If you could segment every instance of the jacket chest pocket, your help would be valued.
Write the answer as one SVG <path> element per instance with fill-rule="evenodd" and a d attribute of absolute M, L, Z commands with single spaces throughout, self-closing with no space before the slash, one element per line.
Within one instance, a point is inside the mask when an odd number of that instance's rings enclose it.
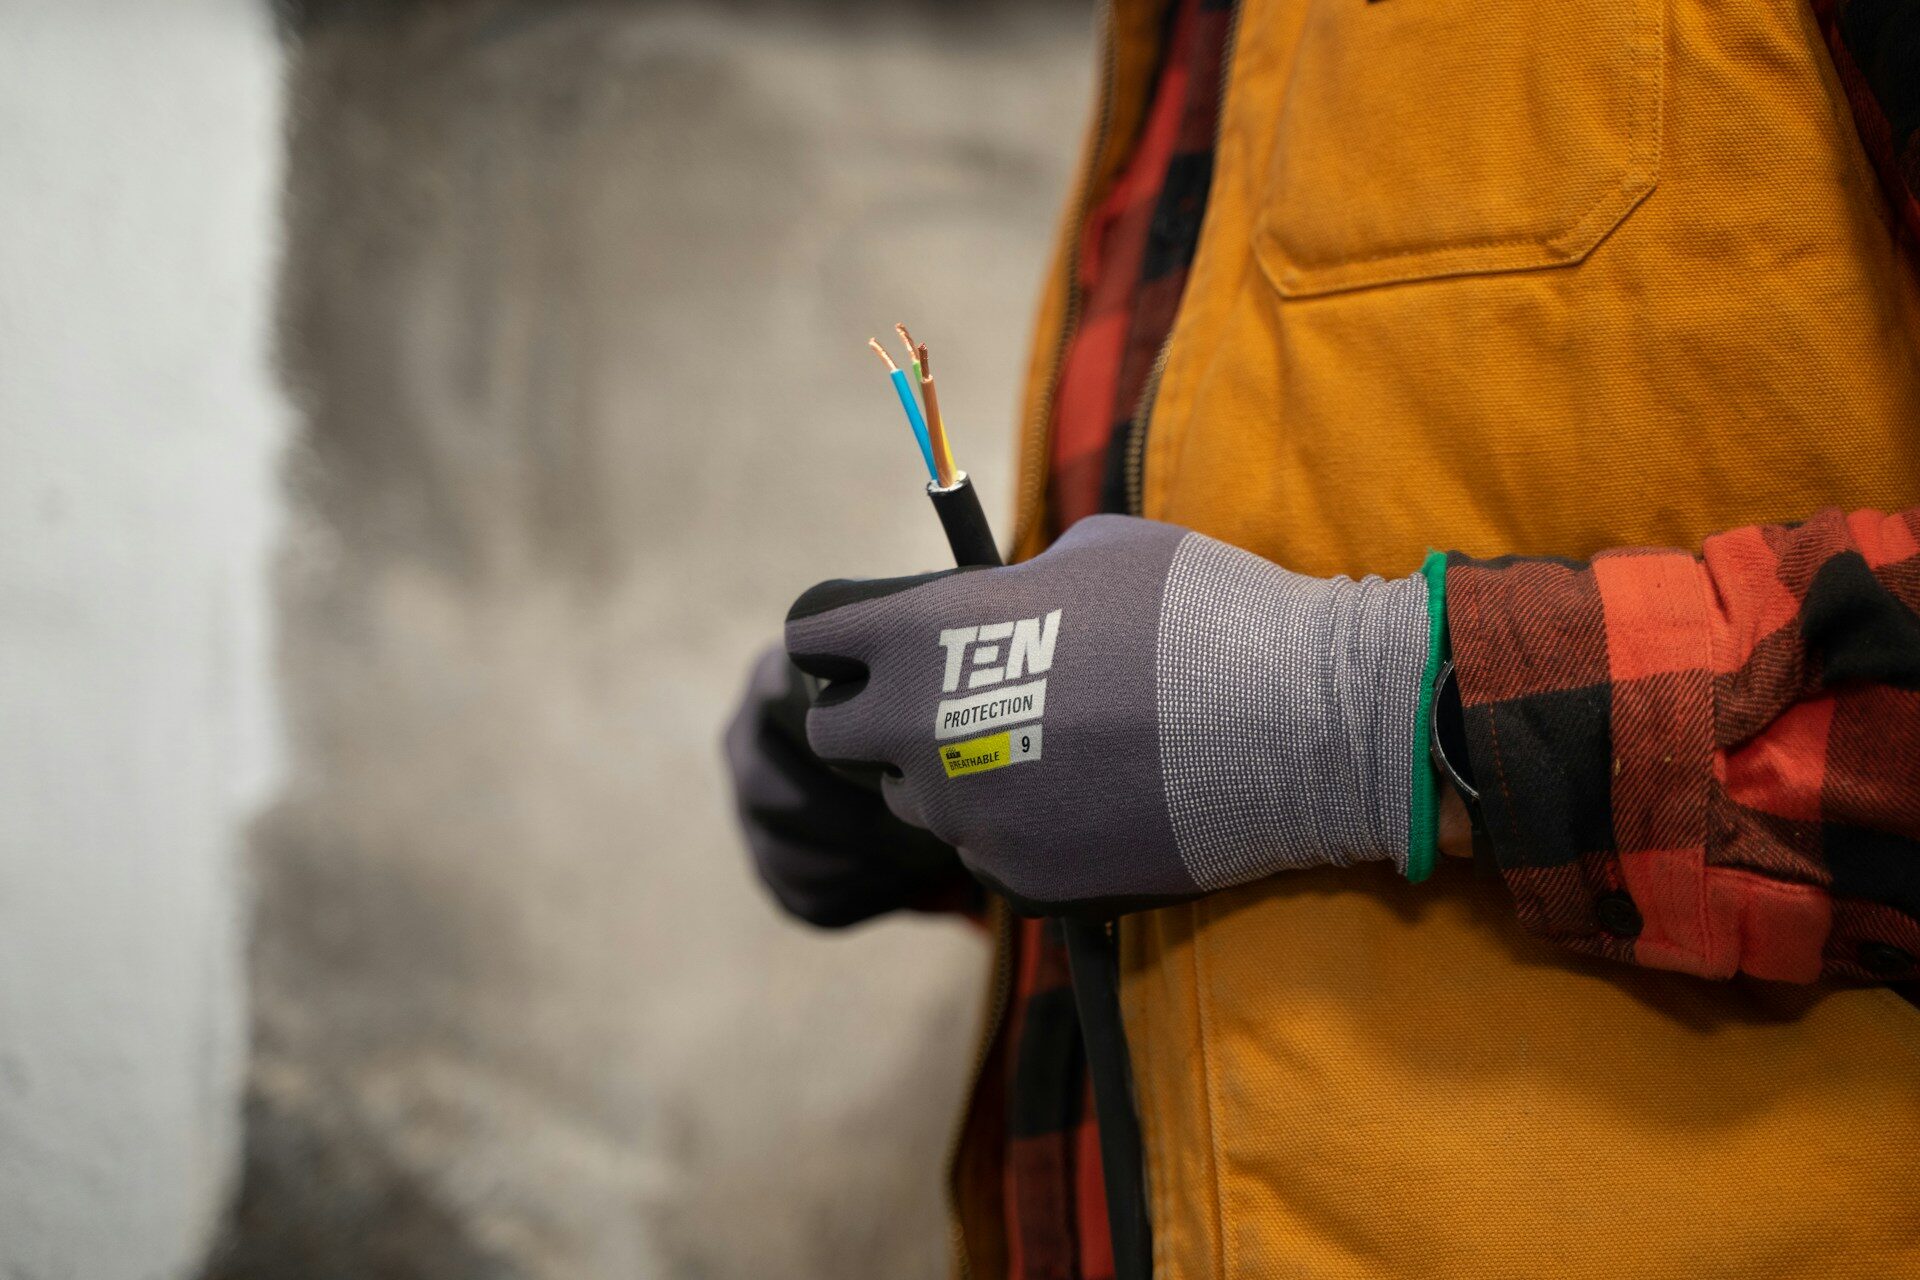
<path fill-rule="evenodd" d="M 1653 188 L 1658 173 L 1662 125 L 1664 0 L 1309 0 L 1282 105 L 1255 249 L 1263 269 L 1282 296 L 1306 297 L 1408 280 L 1565 266 L 1585 258 Z"/>

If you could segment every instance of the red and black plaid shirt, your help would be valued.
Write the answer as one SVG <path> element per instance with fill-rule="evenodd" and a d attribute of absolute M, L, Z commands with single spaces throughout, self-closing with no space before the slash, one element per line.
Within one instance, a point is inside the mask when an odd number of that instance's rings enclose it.
<path fill-rule="evenodd" d="M 1585 564 L 1544 559 L 1449 560 L 1447 606 L 1470 754 L 1488 838 L 1527 928 L 1589 953 L 1722 979 L 1737 973 L 1803 983 L 1825 975 L 1878 982 L 1914 978 L 1920 950 L 1920 508 L 1899 514 L 1822 512 L 1801 525 L 1745 527 L 1709 538 L 1700 557 L 1676 550 L 1609 550 Z"/>
<path fill-rule="evenodd" d="M 1585 564 L 1546 559 L 1450 560 L 1447 578 L 1449 628 L 1488 836 L 1526 926 L 1586 952 L 1712 977 L 1913 979 L 1920 950 L 1920 511 L 1895 515 L 1822 513 L 1801 526 L 1740 529 L 1709 540 L 1701 559 L 1678 551 L 1610 551 Z M 1178 0 L 1151 104 L 1129 162 L 1087 218 L 1076 280 L 1081 304 L 1061 372 L 1051 444 L 1049 510 L 1055 534 L 1090 513 L 1126 509 L 1123 464 L 1139 399 L 1180 304 L 1206 203 L 1233 0 Z M 1091 1098 L 1058 926 L 1023 920 L 1014 927 L 1013 991 L 1001 1040 L 1007 1144 L 1001 1179 L 1012 1280 L 1108 1280 L 1113 1272 Z M 1883 0 L 1812 0 L 1868 150 L 1911 233 L 1920 224 L 1920 6 Z"/>

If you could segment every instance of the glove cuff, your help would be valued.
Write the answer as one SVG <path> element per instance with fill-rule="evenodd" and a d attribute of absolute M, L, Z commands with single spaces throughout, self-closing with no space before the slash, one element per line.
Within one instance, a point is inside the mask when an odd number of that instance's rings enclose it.
<path fill-rule="evenodd" d="M 1308 578 L 1196 533 L 1181 542 L 1169 571 L 1156 651 L 1162 771 L 1178 851 L 1187 872 L 1203 890 L 1219 889 L 1288 868 L 1390 859 L 1404 874 L 1410 870 L 1413 771 L 1422 682 L 1431 646 L 1427 579 L 1418 573 L 1393 581 Z"/>

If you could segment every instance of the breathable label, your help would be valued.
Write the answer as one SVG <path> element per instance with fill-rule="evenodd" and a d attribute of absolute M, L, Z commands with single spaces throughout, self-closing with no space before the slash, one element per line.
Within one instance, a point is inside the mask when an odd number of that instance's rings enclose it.
<path fill-rule="evenodd" d="M 1044 712 L 1047 680 L 1042 678 L 1017 685 L 1004 686 L 966 697 L 942 700 L 938 703 L 936 715 L 936 738 L 943 740 L 1041 718 Z"/>
<path fill-rule="evenodd" d="M 953 778 L 994 770 L 1013 764 L 1041 758 L 1042 725 L 1034 724 L 940 747 L 941 760 L 948 777 Z"/>

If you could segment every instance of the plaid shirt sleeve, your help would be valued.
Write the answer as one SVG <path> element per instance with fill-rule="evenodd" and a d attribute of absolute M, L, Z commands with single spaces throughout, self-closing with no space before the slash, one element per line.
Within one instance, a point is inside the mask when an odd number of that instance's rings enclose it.
<path fill-rule="evenodd" d="M 1912 979 L 1920 951 L 1920 507 L 1897 514 L 1826 511 L 1799 525 L 1743 527 L 1708 539 L 1700 556 L 1657 548 L 1608 551 L 1585 563 L 1553 559 L 1448 557 L 1446 605 L 1468 748 L 1487 839 L 1528 929 L 1589 953 L 1709 977 Z"/>

